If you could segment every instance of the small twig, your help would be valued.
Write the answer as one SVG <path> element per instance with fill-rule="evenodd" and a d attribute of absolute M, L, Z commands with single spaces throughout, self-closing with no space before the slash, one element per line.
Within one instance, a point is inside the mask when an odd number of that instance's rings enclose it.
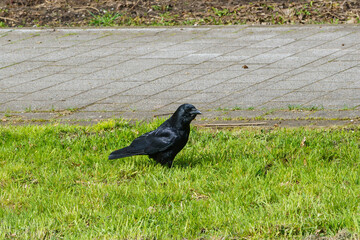
<path fill-rule="evenodd" d="M 160 114 L 157 114 L 152 117 L 158 117 L 165 116 L 173 114 L 174 113 L 164 113 Z"/>
<path fill-rule="evenodd" d="M 1 17 L 0 15 L 0 19 L 6 20 L 10 21 L 19 22 L 18 20 L 11 18 L 5 17 Z"/>
<path fill-rule="evenodd" d="M 268 123 L 266 122 L 255 122 L 251 123 L 230 123 L 220 124 L 215 123 L 211 124 L 196 124 L 197 126 L 204 127 L 232 127 L 249 126 L 253 126 L 264 125 Z"/>
<path fill-rule="evenodd" d="M 85 6 L 87 7 L 72 7 L 75 9 L 80 9 L 75 11 L 80 11 L 87 10 L 89 8 L 96 10 L 98 12 L 100 12 L 100 10 L 94 7 L 90 6 Z"/>
<path fill-rule="evenodd" d="M 139 4 L 140 0 L 139 0 L 129 9 L 132 10 Z"/>
<path fill-rule="evenodd" d="M 343 8 L 344 4 L 348 1 L 346 0 L 344 0 L 341 5 L 341 8 Z"/>
<path fill-rule="evenodd" d="M 324 14 L 328 14 L 338 19 L 340 19 L 340 17 L 334 14 L 329 11 Z"/>

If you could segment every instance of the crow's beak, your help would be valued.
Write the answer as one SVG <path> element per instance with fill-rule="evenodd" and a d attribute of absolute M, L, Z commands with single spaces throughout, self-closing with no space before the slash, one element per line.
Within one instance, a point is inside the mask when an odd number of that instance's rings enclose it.
<path fill-rule="evenodd" d="M 199 110 L 198 110 L 196 108 L 196 110 L 189 112 L 192 114 L 197 114 L 195 115 L 202 114 Z"/>

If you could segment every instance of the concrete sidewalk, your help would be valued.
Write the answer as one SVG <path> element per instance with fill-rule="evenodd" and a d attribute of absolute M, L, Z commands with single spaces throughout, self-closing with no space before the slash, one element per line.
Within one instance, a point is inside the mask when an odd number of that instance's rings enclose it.
<path fill-rule="evenodd" d="M 78 29 L 0 29 L 0 115 L 16 115 L 25 117 L 44 119 L 54 118 L 65 119 L 97 119 L 114 117 L 141 118 L 151 117 L 173 112 L 181 104 L 186 102 L 191 103 L 204 112 L 204 117 L 213 118 L 255 118 L 261 116 L 272 118 L 356 118 L 360 116 L 360 26 L 344 25 L 321 26 L 317 25 L 299 26 L 233 26 L 158 28 Z"/>

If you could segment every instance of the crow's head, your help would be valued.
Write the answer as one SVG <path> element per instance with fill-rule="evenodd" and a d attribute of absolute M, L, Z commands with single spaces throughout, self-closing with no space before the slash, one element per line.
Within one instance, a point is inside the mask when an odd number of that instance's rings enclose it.
<path fill-rule="evenodd" d="M 183 124 L 188 124 L 199 114 L 201 114 L 201 112 L 192 105 L 190 104 L 184 104 L 180 106 L 179 107 L 176 111 L 173 116 L 179 121 Z"/>

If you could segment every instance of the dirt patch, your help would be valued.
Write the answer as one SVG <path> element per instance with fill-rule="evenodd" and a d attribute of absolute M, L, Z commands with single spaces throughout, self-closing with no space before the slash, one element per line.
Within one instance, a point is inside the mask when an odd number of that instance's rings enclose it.
<path fill-rule="evenodd" d="M 360 126 L 360 118 L 348 119 L 264 119 L 244 118 L 241 120 L 237 119 L 221 120 L 210 119 L 204 120 L 195 120 L 194 125 L 201 128 L 220 129 L 226 129 L 250 127 L 268 128 L 289 127 L 315 127 L 313 128 L 322 127 L 331 127 L 335 126 L 344 127 Z M 105 120 L 113 119 L 111 118 L 90 118 L 90 117 L 82 119 L 81 118 L 65 119 L 61 118 L 61 116 L 56 113 L 16 113 L 12 114 L 7 114 L 7 116 L 0 117 L 0 125 L 26 125 L 30 124 L 34 125 L 53 124 L 89 125 L 93 125 Z M 145 119 L 136 119 L 145 121 L 154 119 L 156 117 L 150 117 Z M 135 122 L 135 119 L 124 118 Z"/>
<path fill-rule="evenodd" d="M 28 27 L 41 26 L 54 27 L 79 26 L 113 26 L 146 25 L 203 25 L 226 24 L 290 24 L 323 23 L 360 23 L 360 1 L 350 0 L 332 1 L 328 0 L 302 1 L 287 1 L 283 0 L 263 1 L 232 0 L 228 1 L 220 0 L 202 0 L 198 1 L 188 0 L 179 0 L 175 1 L 165 0 L 99 0 L 95 1 L 91 0 L 2 0 L 0 4 L 0 27 Z"/>

